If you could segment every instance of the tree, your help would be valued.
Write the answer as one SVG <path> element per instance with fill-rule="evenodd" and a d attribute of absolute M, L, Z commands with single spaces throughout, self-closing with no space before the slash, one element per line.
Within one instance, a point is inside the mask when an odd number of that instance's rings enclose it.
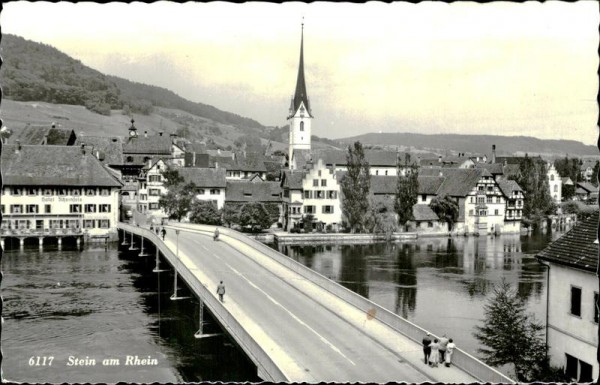
<path fill-rule="evenodd" d="M 158 203 L 159 207 L 163 209 L 170 219 L 175 219 L 179 221 L 189 213 L 192 202 L 195 198 L 194 197 L 196 189 L 197 189 L 194 183 L 191 182 L 186 185 L 179 184 L 170 187 L 167 193 L 161 196 Z"/>
<path fill-rule="evenodd" d="M 313 214 L 307 214 L 302 216 L 302 224 L 305 232 L 312 232 L 313 228 L 313 223 L 314 223 L 316 219 Z"/>
<path fill-rule="evenodd" d="M 240 220 L 239 216 L 241 208 L 240 204 L 233 204 L 230 202 L 226 202 L 222 210 L 222 223 L 230 227 L 235 224 L 239 224 Z"/>
<path fill-rule="evenodd" d="M 397 225 L 396 213 L 394 211 L 394 201 L 391 199 L 378 199 L 372 195 L 369 197 L 370 201 L 370 209 L 365 222 L 366 229 L 371 233 L 385 234 L 388 239 L 391 239 L 392 234 L 398 230 Z"/>
<path fill-rule="evenodd" d="M 222 225 L 221 214 L 214 202 L 210 201 L 199 200 L 195 200 L 191 203 L 190 214 L 190 222 L 199 224 L 216 225 Z"/>
<path fill-rule="evenodd" d="M 434 197 L 429 205 L 436 214 L 440 219 L 442 221 L 448 223 L 448 228 L 451 232 L 453 225 L 457 220 L 459 215 L 459 206 L 457 202 L 448 195 L 444 195 L 443 197 Z"/>
<path fill-rule="evenodd" d="M 531 381 L 540 376 L 546 365 L 547 352 L 544 339 L 542 335 L 544 327 L 530 315 L 526 313 L 526 303 L 524 298 L 519 297 L 516 291 L 503 279 L 501 283 L 494 287 L 494 297 L 490 298 L 484 308 L 485 317 L 483 326 L 477 326 L 475 336 L 484 347 L 477 349 L 484 355 L 484 362 L 493 366 L 513 364 L 517 381 Z"/>
<path fill-rule="evenodd" d="M 395 212 L 398 214 L 398 223 L 402 226 L 406 226 L 407 222 L 414 219 L 413 216 L 413 206 L 417 203 L 418 191 L 418 170 L 416 165 L 410 162 L 410 155 L 407 154 L 405 160 L 403 167 L 399 161 L 397 165 L 398 175 L 395 200 L 394 205 Z M 406 170 L 405 175 L 402 175 L 401 170 L 402 169 Z"/>
<path fill-rule="evenodd" d="M 370 187 L 370 168 L 368 162 L 366 161 L 364 151 L 361 143 L 357 141 L 353 145 L 348 147 L 346 156 L 347 162 L 347 171 L 341 181 L 342 201 L 342 210 L 345 217 L 346 217 L 352 233 L 362 230 L 364 226 L 364 219 L 369 209 L 369 202 L 368 198 Z"/>
<path fill-rule="evenodd" d="M 253 229 L 259 229 L 261 230 L 270 227 L 272 223 L 268 212 L 262 204 L 257 202 L 252 203 L 248 203 L 243 205 L 240 211 L 239 218 L 240 225 L 243 227 L 250 227 Z"/>
<path fill-rule="evenodd" d="M 523 216 L 531 220 L 536 220 L 545 215 L 553 213 L 556 207 L 551 196 L 549 185 L 547 178 L 547 168 L 545 162 L 535 161 L 527 155 L 520 160 L 520 175 L 514 179 L 524 191 L 525 197 L 523 211 Z"/>
<path fill-rule="evenodd" d="M 161 173 L 164 179 L 163 184 L 165 188 L 169 189 L 180 184 L 184 182 L 184 178 L 180 175 L 177 169 L 171 166 L 167 166 Z"/>

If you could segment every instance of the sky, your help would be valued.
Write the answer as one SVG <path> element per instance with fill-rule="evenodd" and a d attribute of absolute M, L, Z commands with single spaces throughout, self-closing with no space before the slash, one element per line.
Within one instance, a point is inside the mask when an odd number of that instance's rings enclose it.
<path fill-rule="evenodd" d="M 260 2 L 238 4 L 222 2 L 192 3 L 58 3 L 17 1 L 6 3 L 0 17 L 3 32 L 48 44 L 106 74 L 167 88 L 191 101 L 203 103 L 253 119 L 267 126 L 284 126 L 295 85 L 298 68 L 302 23 L 304 23 L 304 58 L 307 89 L 314 118 L 312 125 L 313 135 L 334 139 L 372 132 L 452 133 L 532 136 L 544 139 L 571 139 L 594 145 L 598 137 L 598 3 L 594 1 L 527 3 L 495 2 L 484 4 L 467 2 L 443 3 L 369 2 L 365 3 L 289 2 L 281 4 Z"/>

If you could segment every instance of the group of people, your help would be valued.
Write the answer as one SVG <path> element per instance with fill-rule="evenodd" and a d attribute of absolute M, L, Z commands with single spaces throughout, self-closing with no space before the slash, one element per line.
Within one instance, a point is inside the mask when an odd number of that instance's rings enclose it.
<path fill-rule="evenodd" d="M 438 367 L 438 363 L 444 363 L 447 368 L 451 366 L 453 352 L 456 347 L 452 338 L 447 338 L 445 334 L 440 339 L 436 338 L 432 338 L 431 334 L 427 333 L 422 342 L 424 355 L 424 363 L 432 367 Z"/>
<path fill-rule="evenodd" d="M 150 226 L 150 231 L 155 230 L 157 235 L 163 236 L 162 237 L 163 241 L 165 238 L 166 233 L 166 229 L 164 227 L 160 228 L 159 226 L 154 227 L 152 223 Z"/>

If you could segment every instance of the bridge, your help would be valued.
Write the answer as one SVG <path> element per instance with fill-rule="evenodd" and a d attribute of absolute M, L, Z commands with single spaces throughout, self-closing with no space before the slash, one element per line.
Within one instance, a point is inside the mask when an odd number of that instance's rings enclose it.
<path fill-rule="evenodd" d="M 196 337 L 203 338 L 203 313 L 205 306 L 223 328 L 236 342 L 256 366 L 259 377 L 267 381 L 302 382 L 435 382 L 470 383 L 474 382 L 515 383 L 511 379 L 458 348 L 453 352 L 453 366 L 432 368 L 424 363 L 421 340 L 427 331 L 263 244 L 230 229 L 220 228 L 219 242 L 212 241 L 214 227 L 188 224 L 166 225 L 167 234 L 164 241 L 149 228 L 119 222 L 120 237 L 143 255 L 151 242 L 156 250 L 154 257 L 159 264 L 159 253 L 174 269 L 174 293 L 172 299 L 178 299 L 178 279 L 184 281 L 200 302 L 200 325 Z M 222 279 L 226 287 L 225 301 L 220 303 L 215 289 Z"/>

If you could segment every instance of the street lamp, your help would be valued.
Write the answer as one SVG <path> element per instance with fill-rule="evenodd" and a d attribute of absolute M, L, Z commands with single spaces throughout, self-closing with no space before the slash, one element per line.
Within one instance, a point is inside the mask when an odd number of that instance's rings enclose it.
<path fill-rule="evenodd" d="M 178 272 L 177 268 L 179 265 L 179 254 L 178 241 L 180 230 L 176 229 L 175 231 L 176 235 L 176 262 L 174 265 L 174 292 L 172 296 L 169 298 L 172 300 L 178 300 L 186 298 L 187 297 L 180 297 L 177 295 Z"/>

